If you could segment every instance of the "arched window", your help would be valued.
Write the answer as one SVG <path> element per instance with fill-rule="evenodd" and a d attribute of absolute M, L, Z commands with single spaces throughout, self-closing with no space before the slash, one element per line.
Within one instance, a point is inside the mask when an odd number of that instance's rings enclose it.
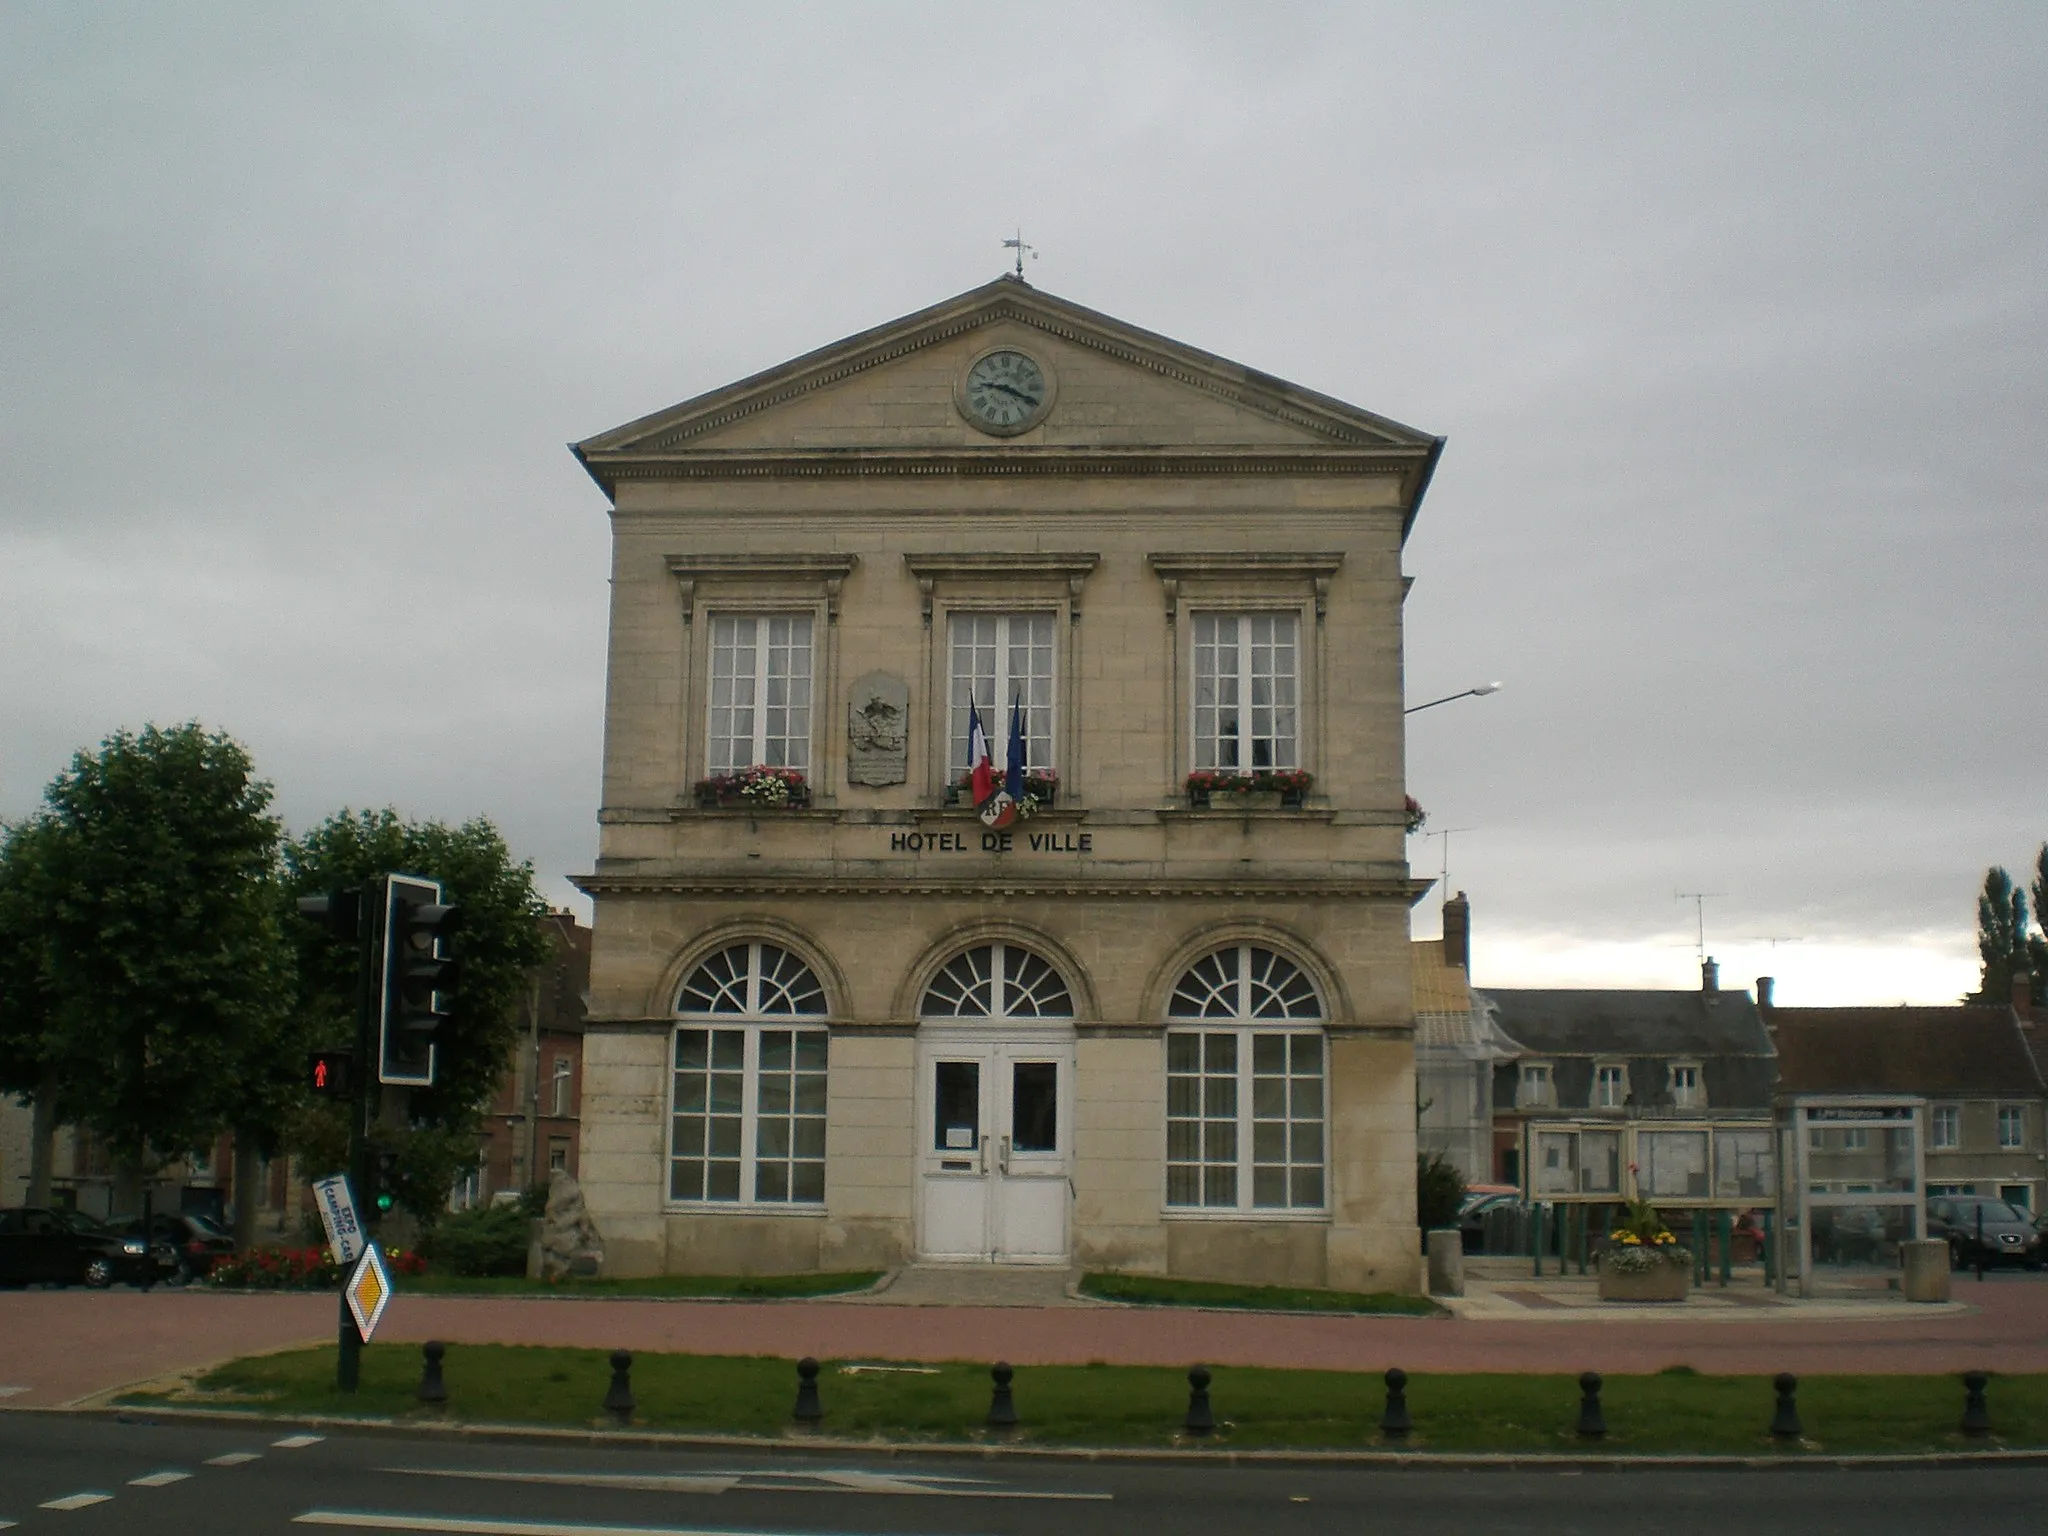
<path fill-rule="evenodd" d="M 801 1028 L 790 1021 L 806 1016 L 820 1019 L 827 1012 L 824 991 L 809 968 L 791 952 L 769 942 L 735 944 L 711 955 L 692 972 L 679 993 L 673 1053 L 669 1198 L 672 1202 L 704 1202 L 775 1207 L 823 1203 L 828 1032 L 820 1023 Z"/>
<path fill-rule="evenodd" d="M 967 949 L 947 963 L 929 984 L 920 1008 L 920 1016 L 929 1019 L 1027 1019 L 1066 1020 L 1074 1016 L 1070 993 L 1056 970 L 1039 956 L 1021 947 L 998 942 Z"/>
<path fill-rule="evenodd" d="M 1294 962 L 1268 948 L 1243 942 L 1205 954 L 1182 975 L 1169 1000 L 1167 1043 L 1167 1203 L 1169 1207 L 1256 1211 L 1322 1210 L 1326 1205 L 1324 1008 L 1314 985 Z"/>

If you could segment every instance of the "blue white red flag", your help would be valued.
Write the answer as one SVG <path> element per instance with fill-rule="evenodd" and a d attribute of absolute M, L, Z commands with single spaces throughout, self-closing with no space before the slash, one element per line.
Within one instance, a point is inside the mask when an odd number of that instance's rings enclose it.
<path fill-rule="evenodd" d="M 994 792 L 995 786 L 989 742 L 985 728 L 971 699 L 967 756 L 970 769 L 972 802 L 978 807 L 990 799 Z"/>

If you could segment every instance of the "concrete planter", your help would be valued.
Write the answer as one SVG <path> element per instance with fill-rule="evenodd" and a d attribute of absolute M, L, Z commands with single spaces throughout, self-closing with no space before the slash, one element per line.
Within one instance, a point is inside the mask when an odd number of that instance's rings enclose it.
<path fill-rule="evenodd" d="M 1690 1267 L 1660 1262 L 1650 1269 L 1639 1272 L 1617 1272 L 1602 1264 L 1598 1279 L 1598 1294 L 1602 1301 L 1646 1302 L 1683 1302 L 1687 1297 L 1690 1281 Z"/>

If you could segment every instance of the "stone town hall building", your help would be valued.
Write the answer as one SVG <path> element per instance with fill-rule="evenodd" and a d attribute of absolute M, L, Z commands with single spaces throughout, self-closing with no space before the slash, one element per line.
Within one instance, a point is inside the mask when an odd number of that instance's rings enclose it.
<path fill-rule="evenodd" d="M 1401 553 L 1442 445 L 1430 436 L 1004 278 L 579 444 L 574 451 L 613 502 L 614 556 L 600 857 L 581 885 L 596 905 L 580 1163 L 613 1273 L 851 1270 L 916 1262 L 1055 1264 L 1249 1281 L 1397 1290 L 1418 1286 L 1408 910 L 1420 891 L 1404 860 Z M 997 782 L 1021 747 L 1028 816 L 992 829 L 970 801 L 969 709 L 985 726 Z"/>

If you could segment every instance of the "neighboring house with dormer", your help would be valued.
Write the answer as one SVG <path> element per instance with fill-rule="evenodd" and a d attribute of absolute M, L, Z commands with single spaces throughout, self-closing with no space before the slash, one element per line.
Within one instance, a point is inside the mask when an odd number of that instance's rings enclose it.
<path fill-rule="evenodd" d="M 1990 1196 L 2036 1211 L 2048 1194 L 2048 1133 L 2044 1120 L 2044 1081 L 2020 1018 L 2012 1006 L 1781 1008 L 1771 1004 L 1771 978 L 1758 979 L 1761 1013 L 1774 1039 L 1779 1061 L 1778 1095 L 1785 1100 L 1812 1095 L 1879 1095 L 1924 1100 L 1924 1196 Z M 1857 1127 L 1811 1131 L 1815 1138 L 1855 1136 Z"/>
<path fill-rule="evenodd" d="M 1503 1182 L 1518 1183 L 1533 1200 L 1611 1204 L 1638 1195 L 1672 1207 L 1747 1209 L 1772 1205 L 1776 1195 L 1771 1119 L 1774 1064 L 1771 1042 L 1756 1005 L 1746 992 L 1722 991 L 1714 961 L 1706 960 L 1700 990 L 1486 988 L 1479 996 L 1501 1032 L 1520 1053 L 1494 1067 L 1495 1175 Z"/>
<path fill-rule="evenodd" d="M 1513 1056 L 1515 1047 L 1493 1025 L 1487 1009 L 1477 1005 L 1469 985 L 1470 907 L 1464 891 L 1444 903 L 1442 938 L 1415 941 L 1410 945 L 1415 1008 L 1418 1150 L 1425 1155 L 1440 1154 L 1460 1170 L 1468 1185 L 1493 1181 L 1493 1081 L 1496 1064 Z"/>

